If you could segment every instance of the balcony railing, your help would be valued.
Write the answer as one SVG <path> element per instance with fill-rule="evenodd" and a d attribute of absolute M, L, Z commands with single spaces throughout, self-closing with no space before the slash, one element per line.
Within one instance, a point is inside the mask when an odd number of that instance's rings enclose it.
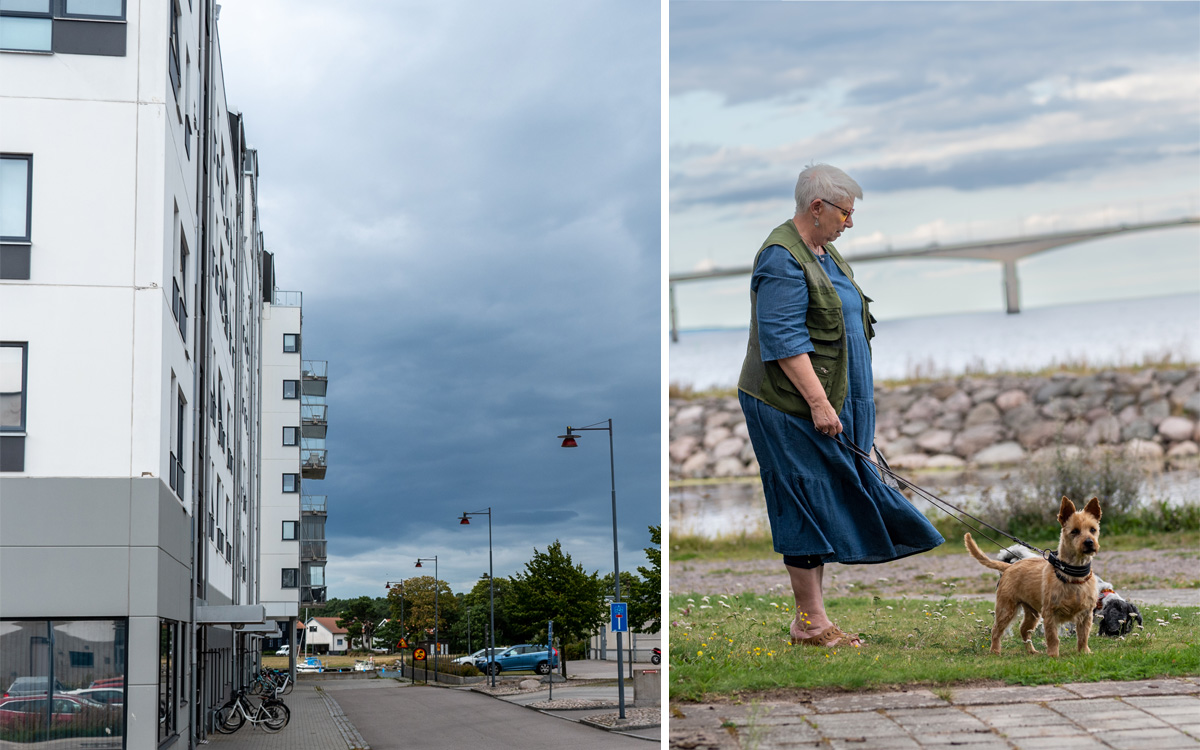
<path fill-rule="evenodd" d="M 328 406 L 323 404 L 309 404 L 301 403 L 301 417 L 303 422 L 310 424 L 327 424 L 327 416 Z"/>
<path fill-rule="evenodd" d="M 301 501 L 301 509 L 303 512 L 316 513 L 326 513 L 326 504 L 327 496 L 303 495 Z"/>
<path fill-rule="evenodd" d="M 301 540 L 300 549 L 300 557 L 302 561 L 307 562 L 320 560 L 321 561 L 326 560 L 327 540 Z"/>
<path fill-rule="evenodd" d="M 273 305 L 284 307 L 302 307 L 302 292 L 296 291 L 280 291 L 276 290 L 273 295 Z"/>
<path fill-rule="evenodd" d="M 311 604 L 323 604 L 326 600 L 326 586 L 314 586 L 312 587 L 303 587 L 301 591 L 301 603 L 306 605 Z"/>
<path fill-rule="evenodd" d="M 310 379 L 327 379 L 328 361 L 302 360 L 302 377 Z"/>
<path fill-rule="evenodd" d="M 314 479 L 324 479 L 327 468 L 326 459 L 327 451 L 324 449 L 306 448 L 302 447 L 301 450 L 302 473 L 305 478 Z"/>
<path fill-rule="evenodd" d="M 172 451 L 169 457 L 169 467 L 170 487 L 182 501 L 183 498 L 185 483 L 185 473 L 182 464 Z"/>

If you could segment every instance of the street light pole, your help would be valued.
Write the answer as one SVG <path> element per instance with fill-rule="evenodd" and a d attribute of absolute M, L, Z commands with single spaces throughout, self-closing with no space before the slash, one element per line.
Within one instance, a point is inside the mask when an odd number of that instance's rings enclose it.
<path fill-rule="evenodd" d="M 418 558 L 414 567 L 422 568 L 421 561 L 428 561 L 432 560 L 435 564 L 434 588 L 435 592 L 435 619 L 434 662 L 435 682 L 437 681 L 438 667 L 439 631 L 439 620 L 438 597 L 440 587 L 439 583 L 437 570 L 438 564 L 438 558 L 436 555 L 431 558 Z"/>
<path fill-rule="evenodd" d="M 595 426 L 602 423 L 580 428 L 568 427 L 567 434 L 558 436 L 563 440 L 562 448 L 577 447 L 575 432 L 592 430 L 608 432 L 610 444 L 610 467 L 613 534 L 615 602 L 621 602 L 618 547 L 616 493 L 615 484 L 615 464 L 612 419 L 607 420 L 607 426 Z M 624 681 L 623 674 L 623 648 L 622 633 L 619 629 L 616 633 L 618 677 L 619 719 L 625 719 Z"/>
<path fill-rule="evenodd" d="M 495 657 L 494 618 L 494 581 L 492 535 L 492 517 L 490 505 L 486 510 L 474 512 L 463 512 L 459 525 L 470 525 L 469 516 L 484 515 L 488 516 L 489 540 L 489 594 L 490 616 L 489 641 L 488 666 L 492 687 L 496 687 L 496 675 L 490 666 Z"/>

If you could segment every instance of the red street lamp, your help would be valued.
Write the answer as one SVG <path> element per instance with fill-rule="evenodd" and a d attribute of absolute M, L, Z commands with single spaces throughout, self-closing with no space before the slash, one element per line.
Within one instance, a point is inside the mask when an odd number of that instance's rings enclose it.
<path fill-rule="evenodd" d="M 592 425 L 580 428 L 573 428 L 568 425 L 567 434 L 558 436 L 563 439 L 561 448 L 577 447 L 575 432 L 589 430 L 608 431 L 610 440 L 610 473 L 612 485 L 611 495 L 612 501 L 613 534 L 614 546 L 614 566 L 615 602 L 621 602 L 617 532 L 617 514 L 615 480 L 615 467 L 613 449 L 613 436 L 612 419 L 607 419 L 607 426 L 596 426 L 604 423 L 599 422 Z M 619 629 L 616 633 L 618 677 L 619 718 L 625 719 L 624 683 L 623 678 L 623 650 L 622 633 Z"/>
<path fill-rule="evenodd" d="M 496 686 L 496 673 L 490 666 L 495 657 L 494 618 L 494 577 L 492 563 L 492 522 L 491 506 L 484 511 L 470 512 L 463 512 L 459 525 L 470 525 L 469 516 L 484 515 L 488 516 L 489 532 L 489 592 L 490 614 L 490 646 L 488 660 L 492 688 Z"/>

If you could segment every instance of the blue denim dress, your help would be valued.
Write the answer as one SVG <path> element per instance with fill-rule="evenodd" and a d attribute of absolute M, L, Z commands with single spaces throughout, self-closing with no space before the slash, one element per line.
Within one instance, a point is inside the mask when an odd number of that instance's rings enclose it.
<path fill-rule="evenodd" d="M 739 398 L 759 465 L 775 551 L 787 556 L 815 556 L 826 562 L 853 564 L 886 562 L 934 548 L 945 541 L 932 525 L 897 491 L 883 484 L 874 466 L 816 430 L 811 421 L 782 412 L 740 391 Z M 809 299 L 804 274 L 787 249 L 774 245 L 762 251 L 751 282 L 757 296 L 760 347 L 764 362 L 814 351 L 804 322 Z M 875 419 L 871 357 L 862 322 L 861 299 L 852 284 L 827 254 L 820 260 L 842 301 L 849 361 L 849 394 L 839 415 L 845 431 L 841 439 L 851 441 L 862 451 L 869 452 L 874 441 Z"/>

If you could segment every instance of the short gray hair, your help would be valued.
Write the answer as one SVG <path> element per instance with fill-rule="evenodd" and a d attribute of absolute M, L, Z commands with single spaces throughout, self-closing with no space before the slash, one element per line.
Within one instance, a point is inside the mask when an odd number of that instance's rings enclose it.
<path fill-rule="evenodd" d="M 823 199 L 835 202 L 846 200 L 852 197 L 861 200 L 863 196 L 862 190 L 858 183 L 840 169 L 831 165 L 819 163 L 807 166 L 800 174 L 795 189 L 796 209 L 798 213 L 807 209 L 813 200 Z"/>

